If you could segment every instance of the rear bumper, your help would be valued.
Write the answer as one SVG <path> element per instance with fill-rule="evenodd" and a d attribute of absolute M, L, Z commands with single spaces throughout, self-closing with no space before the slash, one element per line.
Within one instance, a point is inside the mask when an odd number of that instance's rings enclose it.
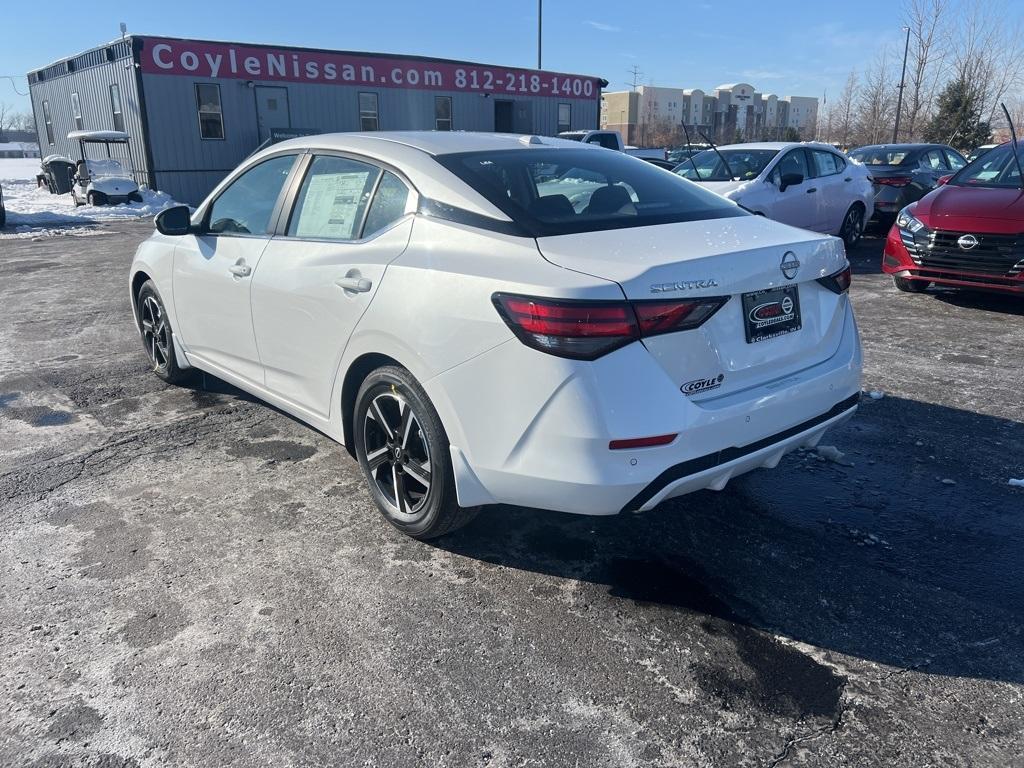
<path fill-rule="evenodd" d="M 776 466 L 783 455 L 799 447 L 814 447 L 827 429 L 848 420 L 859 406 L 860 396 L 859 391 L 835 405 L 828 411 L 788 429 L 744 446 L 735 446 L 683 462 L 667 469 L 622 508 L 622 512 L 649 510 L 665 499 L 705 488 L 721 490 L 732 477 L 757 468 Z"/>
<path fill-rule="evenodd" d="M 1020 295 L 1024 293 L 1024 274 L 1013 277 L 1008 277 L 946 268 L 941 270 L 921 266 L 915 263 L 901 240 L 897 227 L 893 226 L 889 231 L 886 241 L 882 259 L 882 272 L 905 279 L 954 287 L 1001 292 Z"/>
<path fill-rule="evenodd" d="M 721 490 L 732 478 L 759 467 L 774 467 L 790 450 L 816 445 L 826 430 L 850 417 L 856 408 L 860 390 L 861 352 L 855 321 L 847 305 L 843 337 L 831 359 L 750 389 L 697 403 L 684 396 L 641 344 L 630 345 L 592 363 L 580 364 L 540 354 L 513 340 L 423 384 L 450 434 L 459 502 L 465 506 L 500 503 L 589 515 L 648 510 L 668 498 L 707 488 Z M 610 439 L 673 433 L 679 434 L 668 446 L 610 451 Z"/>

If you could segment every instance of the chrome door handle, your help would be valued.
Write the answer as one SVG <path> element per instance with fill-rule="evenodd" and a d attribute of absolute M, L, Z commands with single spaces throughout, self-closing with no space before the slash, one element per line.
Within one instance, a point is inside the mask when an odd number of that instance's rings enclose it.
<path fill-rule="evenodd" d="M 351 291 L 361 293 L 370 291 L 372 287 L 372 281 L 366 278 L 358 277 L 344 277 L 336 280 L 336 285 L 347 291 Z"/>
<path fill-rule="evenodd" d="M 251 267 L 243 263 L 237 263 L 229 266 L 229 272 L 236 277 L 246 277 L 250 275 L 252 271 Z"/>

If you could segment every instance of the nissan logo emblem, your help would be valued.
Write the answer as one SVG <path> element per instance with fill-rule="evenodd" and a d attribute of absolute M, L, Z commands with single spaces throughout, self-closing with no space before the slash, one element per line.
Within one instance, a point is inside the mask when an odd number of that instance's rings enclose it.
<path fill-rule="evenodd" d="M 789 251 L 783 255 L 780 267 L 782 272 L 786 279 L 791 280 L 795 278 L 801 265 L 793 252 Z"/>
<path fill-rule="evenodd" d="M 970 234 L 966 234 L 957 239 L 957 245 L 963 250 L 970 250 L 977 246 L 979 242 L 975 236 Z"/>

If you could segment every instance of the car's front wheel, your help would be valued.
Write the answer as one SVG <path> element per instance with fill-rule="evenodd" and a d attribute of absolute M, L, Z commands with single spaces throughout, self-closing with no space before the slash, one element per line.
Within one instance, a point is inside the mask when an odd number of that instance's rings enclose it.
<path fill-rule="evenodd" d="M 421 386 L 406 369 L 387 365 L 370 373 L 361 385 L 355 401 L 353 426 L 354 446 L 357 458 L 367 479 L 371 495 L 385 519 L 403 533 L 418 539 L 436 538 L 465 525 L 476 515 L 478 508 L 460 508 L 457 501 L 448 439 L 436 411 Z"/>
<path fill-rule="evenodd" d="M 854 247 L 859 241 L 863 235 L 865 223 L 864 216 L 864 210 L 859 204 L 855 204 L 850 207 L 845 216 L 840 231 L 840 236 L 843 240 L 847 249 Z"/>
<path fill-rule="evenodd" d="M 922 293 L 930 286 L 930 282 L 922 280 L 914 280 L 903 278 L 898 276 L 894 276 L 893 281 L 896 288 L 901 292 L 918 293 Z"/>

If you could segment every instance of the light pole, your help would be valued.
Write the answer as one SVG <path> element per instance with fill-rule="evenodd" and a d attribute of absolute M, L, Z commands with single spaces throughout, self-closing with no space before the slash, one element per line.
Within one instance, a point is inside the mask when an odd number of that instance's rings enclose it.
<path fill-rule="evenodd" d="M 538 0 L 538 18 L 537 41 L 537 68 L 538 70 L 542 69 L 542 22 L 543 0 Z"/>
<path fill-rule="evenodd" d="M 908 52 L 909 50 L 910 26 L 904 27 L 906 31 L 906 39 L 901 78 L 898 88 L 899 93 L 892 140 L 894 144 L 898 142 L 898 137 L 902 108 Z"/>

